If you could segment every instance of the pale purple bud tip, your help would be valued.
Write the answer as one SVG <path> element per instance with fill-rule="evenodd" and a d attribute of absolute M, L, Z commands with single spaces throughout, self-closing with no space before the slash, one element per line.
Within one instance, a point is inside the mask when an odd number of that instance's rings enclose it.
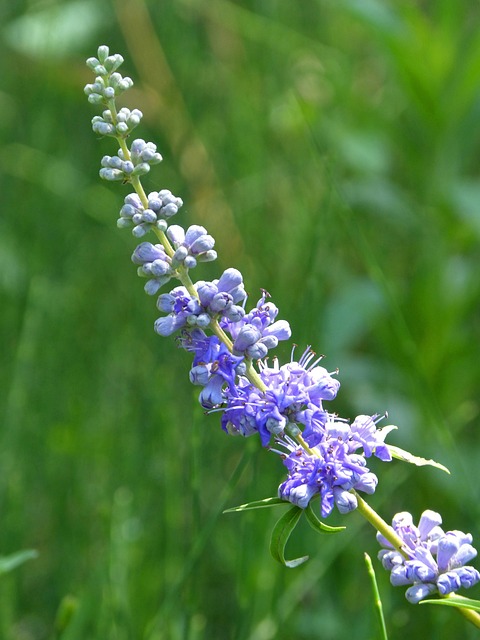
<path fill-rule="evenodd" d="M 288 498 L 285 498 L 279 491 L 279 497 L 283 499 L 287 499 L 295 505 L 301 508 L 306 508 L 308 505 L 311 499 L 316 492 L 315 488 L 308 485 L 299 485 L 299 486 L 292 488 L 289 493 Z"/>
<path fill-rule="evenodd" d="M 201 304 L 205 307 L 209 305 L 217 291 L 217 287 L 211 282 L 202 282 L 197 286 L 197 290 Z"/>
<path fill-rule="evenodd" d="M 421 584 L 415 585 L 406 590 L 405 596 L 408 601 L 412 604 L 416 604 L 427 597 L 433 594 L 437 590 L 434 584 L 428 583 L 430 584 Z"/>
<path fill-rule="evenodd" d="M 459 572 L 461 585 L 464 588 L 469 588 L 477 584 L 480 580 L 480 574 L 475 568 L 468 566 L 462 568 L 457 570 Z"/>
<path fill-rule="evenodd" d="M 253 325 L 247 324 L 240 331 L 237 337 L 234 342 L 233 347 L 235 353 L 242 353 L 249 347 L 255 344 L 262 336 L 261 332 Z"/>
<path fill-rule="evenodd" d="M 143 264 L 146 262 L 152 262 L 158 259 L 165 260 L 166 256 L 164 249 L 159 245 L 154 245 L 148 242 L 144 242 L 137 246 L 132 255 L 132 263 L 139 265 Z"/>
<path fill-rule="evenodd" d="M 218 282 L 217 286 L 219 291 L 224 291 L 229 292 L 243 284 L 243 278 L 241 274 L 238 270 L 233 268 L 228 268 L 230 269 L 225 270 Z"/>
<path fill-rule="evenodd" d="M 179 225 L 170 225 L 167 230 L 167 235 L 174 245 L 181 245 L 185 240 L 185 232 L 183 228 Z"/>
<path fill-rule="evenodd" d="M 446 595 L 452 592 L 458 590 L 462 586 L 461 583 L 459 574 L 455 571 L 450 571 L 439 575 L 437 582 L 437 586 L 438 590 L 441 595 Z"/>
<path fill-rule="evenodd" d="M 272 335 L 276 337 L 278 341 L 288 340 L 291 336 L 291 329 L 288 321 L 284 320 L 280 320 L 275 322 L 264 330 L 263 335 L 266 336 Z"/>
<path fill-rule="evenodd" d="M 265 358 L 268 353 L 268 349 L 266 345 L 259 341 L 255 344 L 245 350 L 245 355 L 246 355 L 253 360 L 259 360 Z"/>
<path fill-rule="evenodd" d="M 265 347 L 268 350 L 275 348 L 278 346 L 279 339 L 275 336 L 273 335 L 269 335 L 265 336 L 265 334 L 263 338 L 262 336 L 261 342 Z"/>
<path fill-rule="evenodd" d="M 378 483 L 378 478 L 374 473 L 368 472 L 361 475 L 360 480 L 355 484 L 355 488 L 357 491 L 361 491 L 365 493 L 370 495 L 374 493 Z"/>
<path fill-rule="evenodd" d="M 425 510 L 422 514 L 419 521 L 418 528 L 422 539 L 426 539 L 429 534 L 433 528 L 442 524 L 442 519 L 439 513 L 435 512 L 431 510 Z"/>
<path fill-rule="evenodd" d="M 404 557 L 396 550 L 389 551 L 384 549 L 378 552 L 378 557 L 382 564 L 385 569 L 390 571 L 396 567 L 402 565 L 404 561 Z"/>
<path fill-rule="evenodd" d="M 168 336 L 172 334 L 177 328 L 174 316 L 167 316 L 157 319 L 154 324 L 154 328 L 155 332 L 162 336 Z"/>
<path fill-rule="evenodd" d="M 157 308 L 161 311 L 167 313 L 172 313 L 173 309 L 177 298 L 169 293 L 164 294 L 160 295 L 157 301 Z"/>
<path fill-rule="evenodd" d="M 199 225 L 191 225 L 188 229 L 184 238 L 186 244 L 190 246 L 199 238 L 207 234 L 207 230 L 203 227 Z"/>
<path fill-rule="evenodd" d="M 245 316 L 245 312 L 244 308 L 237 305 L 233 305 L 226 311 L 225 316 L 233 323 L 238 322 Z"/>
<path fill-rule="evenodd" d="M 356 496 L 348 491 L 345 491 L 334 487 L 335 502 L 338 509 L 341 514 L 345 514 L 357 509 L 358 503 Z"/>
<path fill-rule="evenodd" d="M 189 378 L 191 383 L 195 385 L 204 386 L 207 384 L 210 376 L 209 368 L 205 365 L 197 365 L 192 367 L 189 373 Z"/>
<path fill-rule="evenodd" d="M 169 281 L 169 277 L 164 277 L 163 279 L 161 278 L 152 279 L 147 281 L 144 287 L 145 292 L 149 295 L 153 296 L 158 292 L 162 285 Z"/>
<path fill-rule="evenodd" d="M 109 55 L 109 47 L 106 45 L 100 45 L 97 50 L 97 53 L 99 61 L 103 63 Z"/>

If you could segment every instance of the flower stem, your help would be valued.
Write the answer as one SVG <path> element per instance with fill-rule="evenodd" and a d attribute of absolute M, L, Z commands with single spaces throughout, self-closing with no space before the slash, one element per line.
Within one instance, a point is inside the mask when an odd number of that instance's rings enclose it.
<path fill-rule="evenodd" d="M 394 547 L 398 551 L 405 557 L 409 558 L 403 549 L 404 545 L 403 540 L 396 534 L 392 527 L 387 524 L 368 504 L 365 500 L 362 499 L 358 493 L 352 490 L 352 493 L 356 496 L 358 504 L 358 510 L 374 528 L 382 534 Z"/>
<path fill-rule="evenodd" d="M 480 627 L 480 615 L 477 611 L 464 607 L 456 607 L 460 614 L 461 614 L 470 622 L 479 629 Z M 445 599 L 453 597 L 457 600 L 462 597 L 454 593 L 452 593 L 445 596 Z M 468 602 L 468 597 L 464 599 Z"/>

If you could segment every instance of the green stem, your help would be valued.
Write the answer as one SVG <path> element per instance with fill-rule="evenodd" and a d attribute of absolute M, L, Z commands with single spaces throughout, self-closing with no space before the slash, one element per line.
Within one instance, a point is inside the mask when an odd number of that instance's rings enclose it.
<path fill-rule="evenodd" d="M 364 555 L 367 568 L 371 581 L 374 600 L 374 604 L 382 636 L 382 640 L 388 640 L 388 638 L 385 620 L 382 603 L 374 569 L 370 556 L 366 552 Z"/>
<path fill-rule="evenodd" d="M 352 489 L 352 493 L 356 496 L 358 504 L 357 510 L 362 514 L 364 518 L 392 544 L 396 550 L 400 552 L 405 558 L 409 558 L 403 549 L 404 545 L 403 541 L 395 532 L 392 527 L 385 522 L 360 496 L 360 495 Z"/>
<path fill-rule="evenodd" d="M 478 628 L 480 628 L 480 615 L 478 612 L 468 608 L 460 607 L 455 608 L 471 623 Z M 460 597 L 456 594 L 452 593 L 445 596 L 445 599 L 452 597 Z"/>
<path fill-rule="evenodd" d="M 231 353 L 233 349 L 233 343 L 227 335 L 220 326 L 217 320 L 212 320 L 210 327 L 213 333 L 226 345 Z"/>

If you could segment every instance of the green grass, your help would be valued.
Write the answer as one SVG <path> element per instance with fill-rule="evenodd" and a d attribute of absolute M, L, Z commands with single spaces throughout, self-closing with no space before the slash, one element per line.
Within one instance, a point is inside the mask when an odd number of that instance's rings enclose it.
<path fill-rule="evenodd" d="M 339 368 L 342 388 L 332 408 L 345 416 L 386 411 L 399 429 L 389 441 L 447 465 L 453 473 L 372 463 L 381 483 L 370 502 L 388 520 L 398 510 L 442 512 L 445 526 L 471 532 L 479 543 L 478 489 L 480 236 L 479 126 L 480 86 L 479 6 L 466 0 L 425 2 L 238 0 L 174 0 L 170 2 L 53 2 L 7 3 L 1 8 L 0 105 L 0 330 L 1 334 L 0 401 L 0 556 L 35 548 L 39 556 L 0 578 L 0 638 L 7 640 L 291 640 L 365 640 L 379 636 L 362 552 L 377 555 L 373 531 L 355 514 L 328 523 L 349 525 L 345 534 L 320 538 L 302 522 L 286 550 L 289 557 L 310 554 L 310 561 L 294 570 L 278 567 L 267 551 L 276 513 L 270 510 L 221 515 L 224 508 L 275 494 L 284 468 L 255 441 L 228 438 L 220 429 L 217 415 L 204 416 L 188 381 L 189 358 L 170 341 L 153 335 L 154 303 L 144 293 L 130 261 L 135 239 L 115 227 L 116 216 L 128 188 L 99 182 L 99 158 L 114 151 L 108 140 L 96 140 L 89 126 L 94 113 L 82 90 L 91 77 L 83 62 L 103 42 L 122 54 L 136 88 L 125 95 L 124 104 L 145 111 L 139 136 L 157 143 L 165 161 L 145 179 L 146 190 L 168 188 L 185 200 L 181 224 L 203 223 L 217 240 L 219 262 L 201 267 L 198 277 L 213 278 L 229 265 L 241 269 L 253 301 L 265 287 L 293 327 L 293 342 L 326 354 L 325 367 Z M 456 612 L 407 605 L 401 589 L 393 590 L 376 564 L 389 638 L 474 637 L 474 632 Z M 289 358 L 290 345 L 279 348 L 280 357 Z"/>

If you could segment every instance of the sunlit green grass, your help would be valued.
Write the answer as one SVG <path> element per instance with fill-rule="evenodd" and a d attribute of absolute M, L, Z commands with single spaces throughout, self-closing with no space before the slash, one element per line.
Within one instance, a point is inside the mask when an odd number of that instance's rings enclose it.
<path fill-rule="evenodd" d="M 268 556 L 269 534 L 278 514 L 272 510 L 222 515 L 223 508 L 274 495 L 284 472 L 279 460 L 254 441 L 229 438 L 220 429 L 218 415 L 204 416 L 188 381 L 189 358 L 173 342 L 153 335 L 154 301 L 145 295 L 130 259 L 136 241 L 114 223 L 128 188 L 99 182 L 99 158 L 116 150 L 107 140 L 97 140 L 89 125 L 95 111 L 87 102 L 82 87 L 92 80 L 84 62 L 103 42 L 125 57 L 124 70 L 136 83 L 123 102 L 145 112 L 138 135 L 157 144 L 165 160 L 144 180 L 147 191 L 167 187 L 185 200 L 179 224 L 203 223 L 216 239 L 220 261 L 200 267 L 198 278 L 214 278 L 229 265 L 241 269 L 253 302 L 265 287 L 292 327 L 298 350 L 310 343 L 330 370 L 340 369 L 341 391 L 331 408 L 346 416 L 387 411 L 399 430 L 389 437 L 393 443 L 446 464 L 453 473 L 372 463 L 381 483 L 371 502 L 388 521 L 398 510 L 442 512 L 445 527 L 470 531 L 480 541 L 478 490 L 480 235 L 479 127 L 480 83 L 479 8 L 466 0 L 415 3 L 370 1 L 180 0 L 161 3 L 136 0 L 105 2 L 7 3 L 0 10 L 2 29 L 0 105 L 0 328 L 1 334 L 0 555 L 36 548 L 39 556 L 0 578 L 0 637 L 9 640 L 128 640 L 373 639 L 377 630 L 363 550 L 376 557 L 374 534 L 356 513 L 330 522 L 349 526 L 345 534 L 321 538 L 302 522 L 288 546 L 289 556 L 310 554 L 310 561 L 295 570 L 282 568 Z M 407 605 L 401 589 L 393 590 L 375 563 L 390 638 L 475 637 L 456 612 Z M 278 349 L 282 359 L 290 358 L 290 345 Z"/>

